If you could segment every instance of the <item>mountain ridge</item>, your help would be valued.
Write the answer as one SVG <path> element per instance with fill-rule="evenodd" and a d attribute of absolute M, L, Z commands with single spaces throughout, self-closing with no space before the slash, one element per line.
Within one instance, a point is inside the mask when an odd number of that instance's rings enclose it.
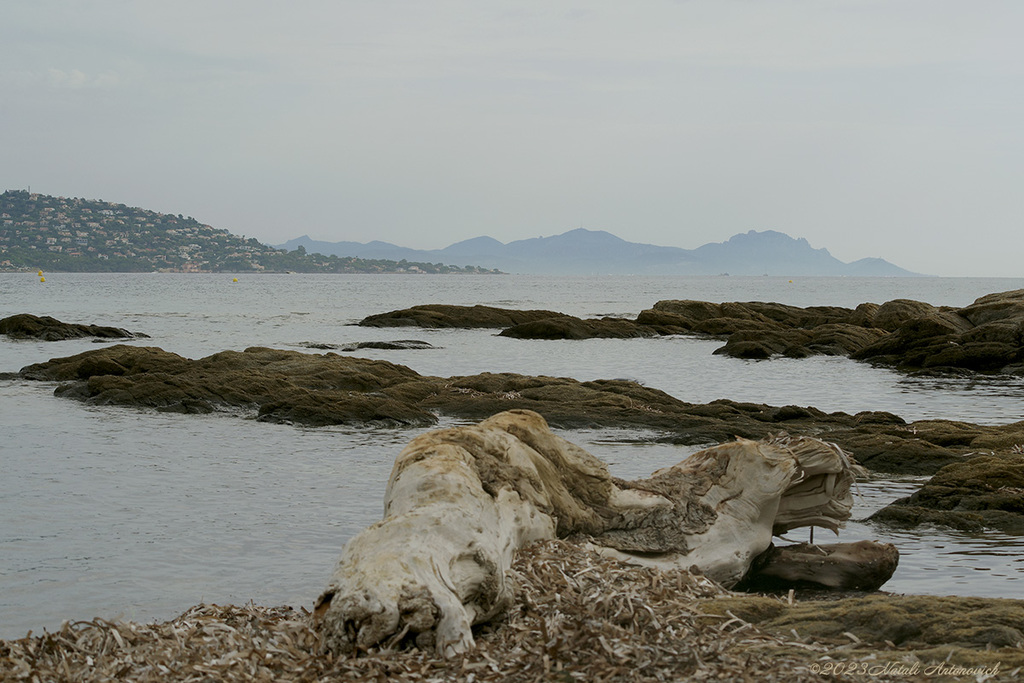
<path fill-rule="evenodd" d="M 813 248 L 805 238 L 795 238 L 776 230 L 750 231 L 734 235 L 725 242 L 709 243 L 693 249 L 630 242 L 606 231 L 577 228 L 557 235 L 522 239 L 505 243 L 488 236 L 481 236 L 454 243 L 442 249 L 418 250 L 376 240 L 368 243 L 317 241 L 304 234 L 277 247 L 292 250 L 301 246 L 310 252 L 367 258 L 438 260 L 457 264 L 462 260 L 487 268 L 522 274 L 622 275 L 697 275 L 918 276 L 877 256 L 846 263 L 837 259 L 825 248 Z"/>

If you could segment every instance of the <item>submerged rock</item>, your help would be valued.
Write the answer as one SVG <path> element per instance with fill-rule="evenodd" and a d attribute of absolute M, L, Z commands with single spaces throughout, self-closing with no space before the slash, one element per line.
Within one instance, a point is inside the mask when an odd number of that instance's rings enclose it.
<path fill-rule="evenodd" d="M 896 526 L 914 527 L 923 524 L 931 524 L 972 531 L 988 527 L 1014 534 L 1024 534 L 1024 454 L 1008 453 L 976 456 L 967 461 L 947 466 L 938 471 L 922 488 L 908 497 L 898 500 L 875 513 L 870 519 Z"/>
<path fill-rule="evenodd" d="M 66 323 L 49 316 L 40 316 L 24 313 L 0 319 L 0 334 L 4 334 L 13 339 L 35 339 L 43 341 L 60 341 L 70 339 L 93 337 L 104 339 L 118 339 L 145 338 L 149 335 L 133 332 L 120 328 L 87 324 Z"/>

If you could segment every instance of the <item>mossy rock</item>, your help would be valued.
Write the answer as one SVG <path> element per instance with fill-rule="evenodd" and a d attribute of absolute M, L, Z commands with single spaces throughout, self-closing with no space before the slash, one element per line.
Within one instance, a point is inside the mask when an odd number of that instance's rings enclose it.
<path fill-rule="evenodd" d="M 992 666 L 998 663 L 1004 675 L 1012 675 L 1012 669 L 1024 666 L 1024 601 L 1008 599 L 898 595 L 876 593 L 846 597 L 796 600 L 791 606 L 785 599 L 773 596 L 732 595 L 701 602 L 701 613 L 736 617 L 776 636 L 790 638 L 794 633 L 810 641 L 845 646 L 852 659 L 864 651 L 877 653 L 877 661 L 900 661 L 903 656 L 912 655 L 926 663 L 952 662 L 964 666 Z"/>

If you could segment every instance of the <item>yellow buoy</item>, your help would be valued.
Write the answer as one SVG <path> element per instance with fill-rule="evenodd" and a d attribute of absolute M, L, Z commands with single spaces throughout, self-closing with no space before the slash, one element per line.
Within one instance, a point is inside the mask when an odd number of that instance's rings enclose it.
<path fill-rule="evenodd" d="M 40 269 L 38 272 L 38 276 L 43 276 L 43 273 Z"/>
<path fill-rule="evenodd" d="M 233 278 L 233 282 L 238 282 L 238 279 L 237 278 Z"/>
<path fill-rule="evenodd" d="M 40 282 L 45 282 L 45 277 L 40 277 Z"/>

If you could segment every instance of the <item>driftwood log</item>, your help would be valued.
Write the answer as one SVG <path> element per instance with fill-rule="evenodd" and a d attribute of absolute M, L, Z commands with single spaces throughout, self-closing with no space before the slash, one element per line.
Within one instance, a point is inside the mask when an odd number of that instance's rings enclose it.
<path fill-rule="evenodd" d="M 832 559 L 822 564 L 797 553 L 795 564 L 772 545 L 772 538 L 796 527 L 815 526 L 836 530 L 850 517 L 852 483 L 862 471 L 839 447 L 816 439 L 783 437 L 761 441 L 740 440 L 704 450 L 643 480 L 625 481 L 611 477 L 604 462 L 550 431 L 540 414 L 520 409 L 498 414 L 478 424 L 439 430 L 418 436 L 398 455 L 386 490 L 384 518 L 349 541 L 328 586 L 317 601 L 314 614 L 326 648 L 338 653 L 351 653 L 409 640 L 449 656 L 473 647 L 472 625 L 491 620 L 513 605 L 514 585 L 507 573 L 516 550 L 536 540 L 583 534 L 600 551 L 633 563 L 701 572 L 729 589 L 747 578 L 752 567 L 767 569 L 774 578 L 835 587 L 877 588 L 894 572 L 898 556 L 893 546 L 863 542 L 823 552 Z M 863 566 L 871 566 L 870 579 L 864 578 Z"/>

